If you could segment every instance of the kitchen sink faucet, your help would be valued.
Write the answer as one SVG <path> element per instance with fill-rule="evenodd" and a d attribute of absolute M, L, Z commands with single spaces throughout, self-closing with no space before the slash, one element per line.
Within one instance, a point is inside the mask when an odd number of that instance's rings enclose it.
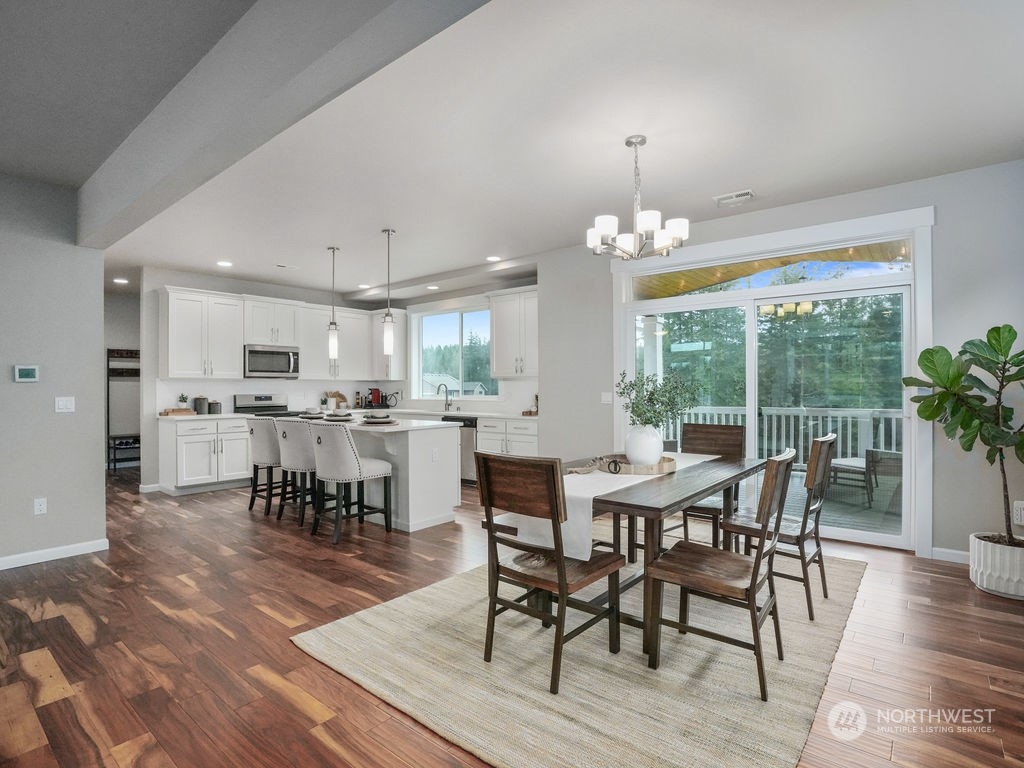
<path fill-rule="evenodd" d="M 445 394 L 445 403 L 444 408 L 445 412 L 450 411 L 451 405 L 450 395 L 450 391 L 448 387 L 445 383 L 440 383 L 436 390 L 436 394 L 440 394 L 443 387 Z"/>

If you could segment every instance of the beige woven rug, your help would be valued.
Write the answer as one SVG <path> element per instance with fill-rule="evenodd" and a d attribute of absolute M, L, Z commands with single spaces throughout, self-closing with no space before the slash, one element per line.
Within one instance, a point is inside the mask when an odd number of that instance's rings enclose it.
<path fill-rule="evenodd" d="M 769 702 L 760 701 L 753 655 L 749 651 L 663 628 L 661 668 L 651 671 L 641 650 L 641 631 L 623 625 L 621 653 L 608 653 L 606 628 L 597 625 L 570 642 L 564 651 L 559 695 L 548 693 L 552 634 L 531 618 L 507 613 L 498 616 L 492 663 L 482 661 L 486 611 L 486 568 L 481 567 L 294 637 L 298 647 L 493 766 L 523 768 L 551 767 L 794 766 L 803 747 L 864 570 L 864 563 L 827 557 L 830 600 L 822 600 L 816 575 L 814 581 L 816 622 L 808 622 L 801 584 L 778 579 L 785 661 L 777 660 L 771 620 L 764 627 Z M 691 600 L 691 618 L 749 639 L 747 612 L 696 598 Z M 625 594 L 623 608 L 639 614 L 640 585 Z M 666 604 L 666 615 L 675 610 L 675 595 Z M 569 627 L 581 614 L 570 612 Z"/>

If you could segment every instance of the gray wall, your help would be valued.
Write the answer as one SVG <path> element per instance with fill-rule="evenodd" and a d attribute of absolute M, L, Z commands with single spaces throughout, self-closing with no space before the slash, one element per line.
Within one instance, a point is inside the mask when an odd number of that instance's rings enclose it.
<path fill-rule="evenodd" d="M 539 448 L 541 455 L 573 459 L 596 456 L 613 452 L 613 405 L 600 403 L 601 392 L 611 392 L 613 387 L 612 316 L 612 279 L 607 259 L 593 256 L 586 248 L 574 247 L 546 254 L 538 263 L 538 308 L 540 335 L 539 365 L 540 423 Z"/>
<path fill-rule="evenodd" d="M 133 349 L 138 349 L 140 344 L 140 300 L 138 294 L 117 294 L 107 293 L 104 300 L 104 342 L 106 348 Z"/>
<path fill-rule="evenodd" d="M 105 366 L 103 304 L 103 268 L 101 252 L 75 246 L 76 195 L 75 191 L 0 175 L 0 253 L 5 274 L 0 284 L 0 326 L 3 330 L 3 345 L 0 354 L 0 400 L 3 417 L 3 439 L 0 443 L 0 568 L 105 548 L 104 450 Z M 41 382 L 13 384 L 12 365 L 39 364 Z M 54 399 L 58 396 L 75 396 L 76 412 L 68 414 L 55 414 Z M 45 516 L 33 515 L 33 499 L 46 497 L 48 510 Z"/>
<path fill-rule="evenodd" d="M 1024 160 L 914 182 L 693 224 L 690 244 L 699 244 L 932 205 L 937 212 L 933 236 L 933 343 L 959 348 L 961 341 L 981 335 L 992 325 L 1010 323 L 1024 330 Z M 580 457 L 610 450 L 610 411 L 593 393 L 610 387 L 613 361 L 604 337 L 611 327 L 611 281 L 603 282 L 594 272 L 608 266 L 581 247 L 542 256 L 539 271 L 541 332 L 541 448 L 555 455 Z M 934 500 L 933 547 L 966 552 L 968 535 L 976 530 L 1002 530 L 1002 505 L 997 470 L 987 465 L 981 452 L 966 455 L 937 429 L 934 444 Z M 1016 461 L 1009 467 L 1011 498 L 1024 499 L 1024 468 Z"/>

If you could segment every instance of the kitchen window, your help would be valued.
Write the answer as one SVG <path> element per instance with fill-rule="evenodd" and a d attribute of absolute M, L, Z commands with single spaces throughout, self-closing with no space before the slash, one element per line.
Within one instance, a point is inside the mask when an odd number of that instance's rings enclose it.
<path fill-rule="evenodd" d="M 418 340 L 414 350 L 418 358 L 414 364 L 414 390 L 416 397 L 430 399 L 438 397 L 438 389 L 443 397 L 446 387 L 451 399 L 490 397 L 498 396 L 498 381 L 491 377 L 490 362 L 490 311 L 488 307 L 469 307 L 444 311 L 426 312 L 416 315 L 415 330 Z"/>

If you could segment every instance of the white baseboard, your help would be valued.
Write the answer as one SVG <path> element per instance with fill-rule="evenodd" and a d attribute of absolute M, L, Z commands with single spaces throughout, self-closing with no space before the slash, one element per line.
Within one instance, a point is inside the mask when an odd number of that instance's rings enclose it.
<path fill-rule="evenodd" d="M 0 557 L 0 571 L 48 561 L 105 550 L 109 548 L 108 539 L 104 539 L 89 541 L 64 546 Z"/>
<path fill-rule="evenodd" d="M 145 485 L 141 484 L 139 486 L 139 493 L 148 493 L 157 492 L 161 490 L 161 486 L 158 484 L 149 484 Z"/>
<path fill-rule="evenodd" d="M 969 563 L 969 555 L 968 551 L 964 551 L 951 549 L 937 548 L 933 548 L 932 553 L 932 559 L 965 564 Z"/>

